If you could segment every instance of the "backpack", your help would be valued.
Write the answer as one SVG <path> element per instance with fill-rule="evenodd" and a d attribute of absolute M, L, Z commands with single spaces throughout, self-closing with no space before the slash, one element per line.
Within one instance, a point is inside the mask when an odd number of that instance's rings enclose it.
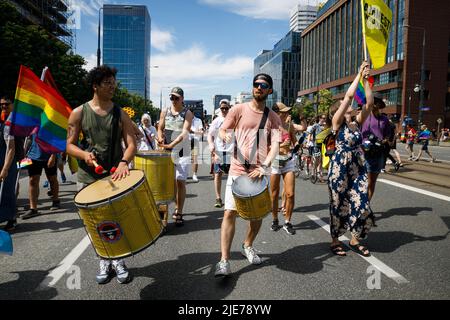
<path fill-rule="evenodd" d="M 335 147 L 336 141 L 336 133 L 334 132 L 332 132 L 326 136 L 323 141 L 323 145 L 325 146 L 325 154 L 327 157 L 331 157 L 335 152 L 336 146 Z"/>

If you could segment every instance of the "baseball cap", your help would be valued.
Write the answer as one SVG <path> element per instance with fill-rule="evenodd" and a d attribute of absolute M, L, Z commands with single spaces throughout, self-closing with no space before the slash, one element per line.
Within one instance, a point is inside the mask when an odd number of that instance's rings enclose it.
<path fill-rule="evenodd" d="M 179 97 L 184 97 L 184 91 L 179 87 L 175 87 L 171 89 L 170 95 L 175 95 Z"/>
<path fill-rule="evenodd" d="M 376 92 L 372 95 L 374 95 L 374 102 L 378 107 L 378 109 L 384 109 L 386 106 L 385 102 L 383 100 L 383 95 L 381 93 L 377 92 Z"/>
<path fill-rule="evenodd" d="M 219 106 L 223 104 L 228 104 L 226 105 L 230 106 L 230 101 L 227 99 L 222 99 L 221 101 L 220 99 Z"/>
<path fill-rule="evenodd" d="M 271 76 L 267 74 L 263 73 L 262 73 L 255 75 L 255 77 L 253 79 L 253 83 L 257 80 L 263 80 L 267 82 L 272 89 L 273 85 L 273 81 Z"/>

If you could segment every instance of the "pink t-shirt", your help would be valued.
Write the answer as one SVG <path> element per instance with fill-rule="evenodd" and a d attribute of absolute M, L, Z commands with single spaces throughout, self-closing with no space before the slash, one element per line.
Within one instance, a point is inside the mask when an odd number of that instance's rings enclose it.
<path fill-rule="evenodd" d="M 259 148 L 258 152 L 251 149 L 256 148 L 256 139 L 258 131 L 263 115 L 263 111 L 258 112 L 253 110 L 249 103 L 236 105 L 231 108 L 221 128 L 227 130 L 227 132 L 234 131 L 234 139 L 242 158 L 238 156 L 233 152 L 233 156 L 231 162 L 230 175 L 235 176 L 240 176 L 252 171 L 265 160 L 270 150 L 270 145 L 274 145 L 280 142 L 280 131 L 281 121 L 278 115 L 270 109 L 268 116 L 263 132 L 259 132 Z M 247 160 L 251 165 L 248 171 L 245 166 L 243 160 Z M 270 136 L 270 141 L 267 140 Z"/>

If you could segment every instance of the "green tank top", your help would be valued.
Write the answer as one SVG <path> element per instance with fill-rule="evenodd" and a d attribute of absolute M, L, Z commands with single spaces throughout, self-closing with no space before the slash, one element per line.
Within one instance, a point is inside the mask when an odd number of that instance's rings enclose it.
<path fill-rule="evenodd" d="M 79 161 L 78 181 L 85 184 L 89 184 L 104 177 L 108 176 L 111 168 L 118 165 L 123 156 L 123 152 L 121 144 L 122 138 L 122 124 L 120 120 L 120 108 L 115 106 L 111 110 L 106 116 L 100 116 L 94 112 L 88 103 L 84 103 L 82 111 L 81 130 L 83 138 L 80 144 L 80 148 L 89 152 L 95 152 L 98 163 L 108 172 L 102 175 L 95 174 L 95 168 L 87 165 L 85 161 Z M 115 129 L 113 123 L 115 123 Z"/>

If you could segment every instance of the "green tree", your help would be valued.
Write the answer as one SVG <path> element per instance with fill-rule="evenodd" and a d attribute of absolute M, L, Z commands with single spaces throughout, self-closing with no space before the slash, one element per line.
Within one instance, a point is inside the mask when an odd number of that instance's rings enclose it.
<path fill-rule="evenodd" d="M 154 108 L 152 102 L 148 100 L 146 102 L 144 98 L 137 94 L 130 93 L 127 89 L 123 87 L 119 84 L 117 89 L 113 98 L 114 103 L 122 108 L 126 107 L 130 107 L 136 111 L 135 115 L 132 120 L 137 122 L 141 119 L 142 114 L 147 113 L 151 116 L 153 121 L 157 121 L 159 118 L 159 109 Z"/>

